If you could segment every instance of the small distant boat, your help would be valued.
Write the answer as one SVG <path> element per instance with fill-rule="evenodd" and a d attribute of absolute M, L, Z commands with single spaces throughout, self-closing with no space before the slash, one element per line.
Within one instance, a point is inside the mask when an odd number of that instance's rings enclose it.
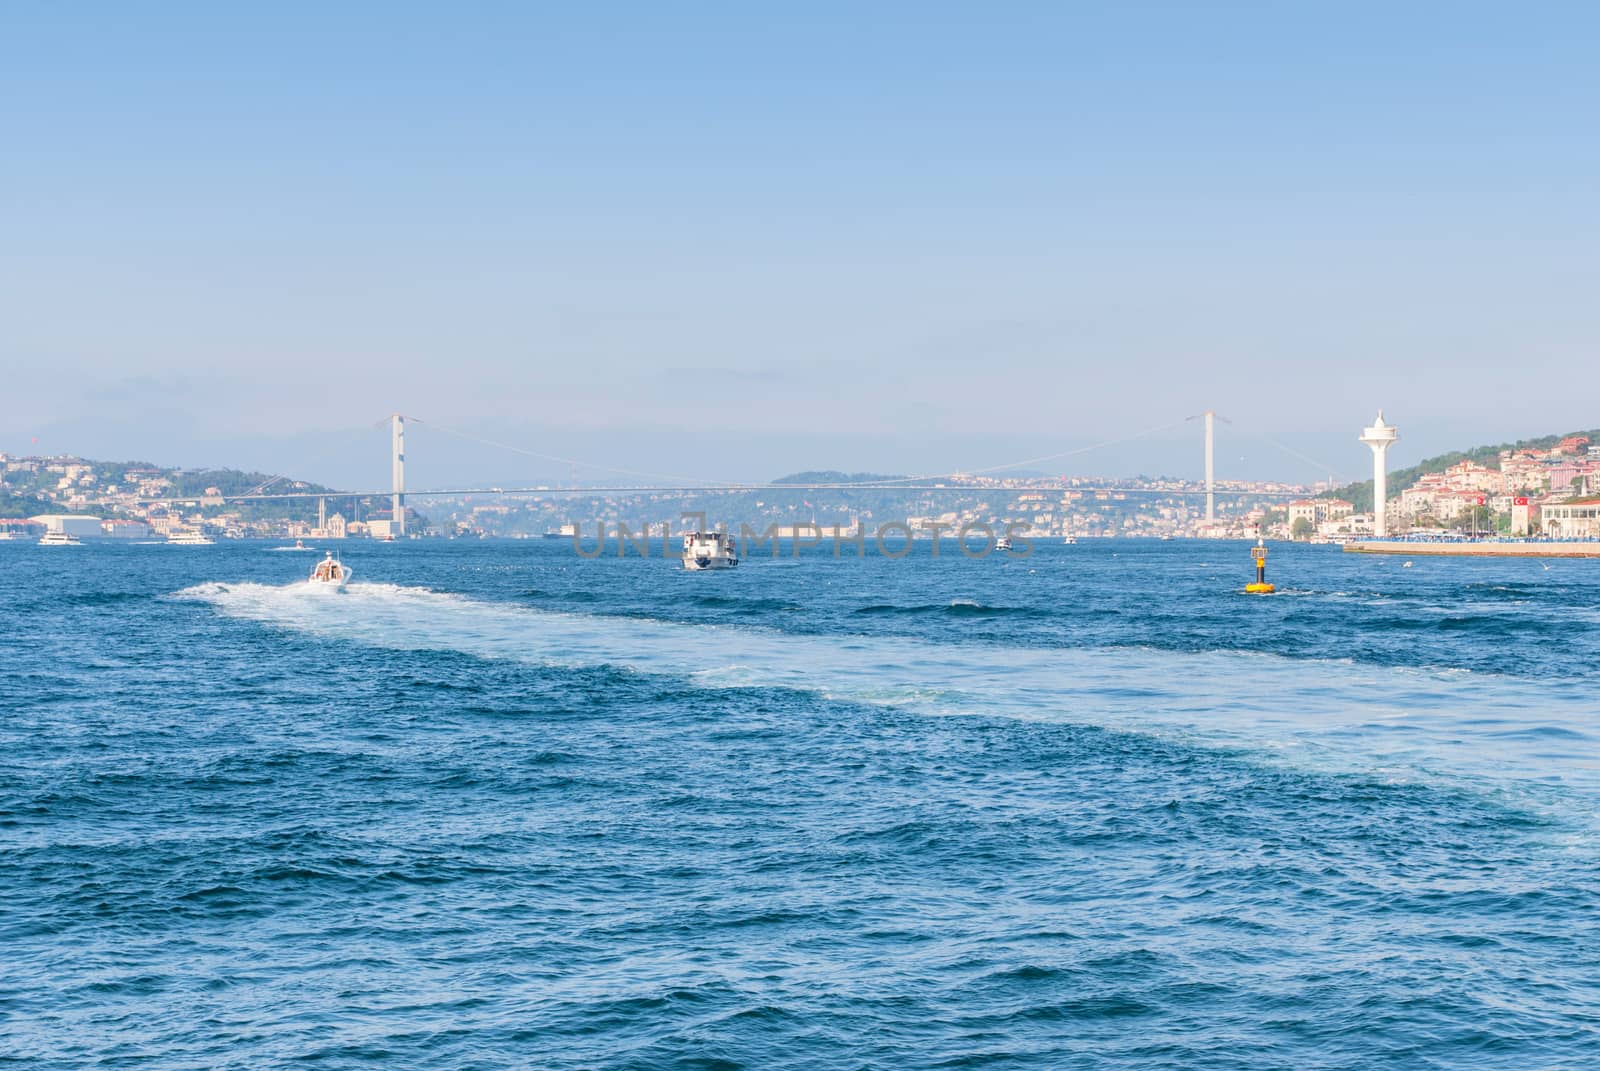
<path fill-rule="evenodd" d="M 1012 540 L 1004 536 L 999 536 L 994 541 L 994 550 L 1002 551 L 1011 550 L 1013 546 Z"/>
<path fill-rule="evenodd" d="M 1070 535 L 1063 538 L 1062 543 L 1066 545 L 1073 545 L 1078 542 L 1077 537 Z"/>
<path fill-rule="evenodd" d="M 269 549 L 281 552 L 305 552 L 314 551 L 315 548 L 305 546 L 302 540 L 296 539 L 293 546 L 278 546 Z"/>
<path fill-rule="evenodd" d="M 53 530 L 46 533 L 38 540 L 38 546 L 83 546 L 80 541 L 66 532 Z"/>
<path fill-rule="evenodd" d="M 311 573 L 308 582 L 314 589 L 325 590 L 340 590 L 347 584 L 352 571 L 346 567 L 328 551 L 324 560 L 318 563 Z"/>
<path fill-rule="evenodd" d="M 198 546 L 203 545 L 213 545 L 215 541 L 205 536 L 200 530 L 177 530 L 168 535 L 166 545 Z"/>
<path fill-rule="evenodd" d="M 732 536 L 723 532 L 700 533 L 702 532 L 686 533 L 683 538 L 683 565 L 688 570 L 724 569 L 736 567 L 739 563 L 736 543 Z"/>

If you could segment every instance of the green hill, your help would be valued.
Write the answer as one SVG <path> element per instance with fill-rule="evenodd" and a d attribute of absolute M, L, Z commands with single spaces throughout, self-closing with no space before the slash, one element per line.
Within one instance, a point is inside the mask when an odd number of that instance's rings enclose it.
<path fill-rule="evenodd" d="M 1475 447 L 1465 451 L 1456 451 L 1426 459 L 1411 467 L 1390 472 L 1388 478 L 1388 492 L 1392 496 L 1416 484 L 1424 475 L 1442 471 L 1466 459 L 1498 470 L 1500 452 L 1507 450 L 1550 449 L 1570 435 L 1586 435 L 1593 441 L 1600 442 L 1600 429 L 1549 435 L 1527 440 Z M 1373 481 L 1369 479 L 1322 493 L 1319 497 L 1350 500 L 1357 512 L 1370 512 L 1373 506 Z"/>

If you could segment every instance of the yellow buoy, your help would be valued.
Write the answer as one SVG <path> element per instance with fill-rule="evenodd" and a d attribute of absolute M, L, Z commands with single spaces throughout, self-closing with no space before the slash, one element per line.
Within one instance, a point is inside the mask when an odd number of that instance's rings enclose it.
<path fill-rule="evenodd" d="M 1275 592 L 1275 586 L 1265 581 L 1265 565 L 1268 551 L 1264 544 L 1264 540 L 1258 534 L 1258 544 L 1250 550 L 1256 566 L 1256 580 L 1246 586 L 1245 593 L 1258 594 L 1270 594 Z"/>

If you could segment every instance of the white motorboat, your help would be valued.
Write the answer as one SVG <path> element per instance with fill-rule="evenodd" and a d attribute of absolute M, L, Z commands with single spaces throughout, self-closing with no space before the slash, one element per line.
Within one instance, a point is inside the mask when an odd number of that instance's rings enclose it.
<path fill-rule="evenodd" d="M 64 531 L 51 530 L 45 533 L 38 541 L 39 546 L 82 546 L 82 542 Z"/>
<path fill-rule="evenodd" d="M 196 529 L 184 529 L 171 532 L 166 541 L 166 545 L 196 546 L 205 545 L 213 545 L 214 541 Z"/>
<path fill-rule="evenodd" d="M 732 568 L 739 564 L 736 542 L 731 535 L 723 532 L 695 532 L 685 534 L 683 538 L 683 564 L 686 569 L 697 570 Z"/>
<path fill-rule="evenodd" d="M 1012 549 L 1013 545 L 1012 541 L 1008 537 L 1000 536 L 994 540 L 994 544 L 993 549 L 997 551 L 1007 551 Z"/>
<path fill-rule="evenodd" d="M 296 539 L 294 546 L 280 546 L 268 548 L 273 551 L 284 552 L 313 552 L 315 548 L 305 546 L 302 540 Z"/>
<path fill-rule="evenodd" d="M 325 590 L 340 590 L 347 584 L 352 571 L 344 565 L 329 551 L 323 561 L 319 562 L 310 575 L 308 582 L 314 589 Z"/>
<path fill-rule="evenodd" d="M 1075 545 L 1078 541 L 1076 537 L 1069 534 L 1068 536 L 1064 537 L 1062 541 L 1064 545 Z"/>

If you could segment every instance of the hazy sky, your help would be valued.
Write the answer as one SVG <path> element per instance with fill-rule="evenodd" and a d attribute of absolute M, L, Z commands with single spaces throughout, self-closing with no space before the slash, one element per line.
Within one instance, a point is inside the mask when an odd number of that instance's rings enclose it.
<path fill-rule="evenodd" d="M 565 467 L 452 440 L 443 427 L 617 467 L 721 478 L 762 478 L 805 467 L 916 471 L 985 467 L 1173 423 L 1210 406 L 1234 418 L 1219 450 L 1220 474 L 1312 479 L 1319 473 L 1262 435 L 1353 476 L 1371 467 L 1355 436 L 1379 404 L 1403 432 L 1394 462 L 1485 441 L 1600 424 L 1600 7 L 1590 4 L 707 4 L 53 4 L 18 2 L 0 5 L 0 449 L 255 467 L 365 487 L 387 482 L 386 438 L 370 424 L 396 408 L 423 419 L 411 443 L 413 485 L 566 476 Z M 1193 426 L 1039 467 L 1058 471 L 1199 473 Z"/>

